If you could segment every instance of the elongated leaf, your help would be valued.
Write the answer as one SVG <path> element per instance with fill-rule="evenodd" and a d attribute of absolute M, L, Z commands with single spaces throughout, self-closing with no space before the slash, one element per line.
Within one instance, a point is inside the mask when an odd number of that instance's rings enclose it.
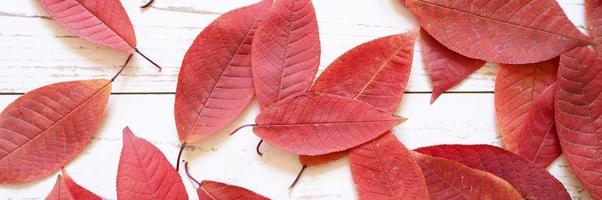
<path fill-rule="evenodd" d="M 200 186 L 197 190 L 198 195 L 200 200 L 234 200 L 238 199 L 243 200 L 269 200 L 265 197 L 247 189 L 240 187 L 219 182 L 213 181 L 202 181 Z"/>
<path fill-rule="evenodd" d="M 489 173 L 468 167 L 454 161 L 446 159 L 434 157 L 414 152 L 414 157 L 418 162 L 425 176 L 429 194 L 431 200 L 467 199 L 508 200 L 522 200 L 521 195 L 507 182 Z"/>
<path fill-rule="evenodd" d="M 589 32 L 593 39 L 596 44 L 601 44 L 602 42 L 602 3 L 598 0 L 585 0 L 586 20 L 589 28 Z M 602 48 L 600 45 L 596 45 L 595 47 L 598 54 L 600 54 L 602 50 Z"/>
<path fill-rule="evenodd" d="M 252 59 L 253 79 L 255 87 L 255 91 L 259 105 L 263 109 L 280 100 L 291 98 L 304 94 L 308 90 L 312 83 L 319 65 L 320 55 L 320 45 L 317 22 L 313 5 L 310 0 L 278 0 L 273 6 L 271 12 L 267 15 L 258 28 L 255 36 L 251 55 Z"/>
<path fill-rule="evenodd" d="M 602 72 L 602 61 L 594 56 L 594 52 L 590 49 L 585 47 L 575 49 L 566 54 L 561 57 L 559 73 L 557 99 L 555 104 L 556 124 L 562 149 L 572 171 L 583 184 L 590 193 L 594 199 L 602 199 L 602 155 L 602 121 Z"/>
<path fill-rule="evenodd" d="M 447 48 L 433 38 L 425 31 L 421 28 L 421 51 L 425 68 L 430 78 L 433 89 L 432 90 L 431 104 L 444 92 L 457 85 L 485 64 L 485 61 L 469 58 L 461 55 Z"/>
<path fill-rule="evenodd" d="M 488 145 L 438 145 L 434 146 L 416 149 L 415 151 L 432 156 L 453 160 L 472 168 L 490 173 L 505 180 L 513 186 L 521 194 L 524 199 L 555 200 L 570 199 L 569 194 L 560 182 L 553 177 L 545 168 L 542 168 L 510 152 L 500 148 Z"/>
<path fill-rule="evenodd" d="M 188 200 L 188 197 L 180 176 L 171 164 L 167 160 L 160 150 L 146 140 L 137 137 L 132 133 L 130 129 L 126 127 L 123 131 L 123 146 L 119 163 L 117 175 L 117 195 L 118 199 L 178 199 Z"/>
<path fill-rule="evenodd" d="M 254 132 L 265 141 L 284 150 L 300 155 L 320 155 L 349 149 L 374 139 L 396 125 L 402 122 L 402 118 L 389 114 L 361 101 L 333 95 L 319 94 L 309 94 L 278 103 L 261 112 L 257 117 Z"/>
<path fill-rule="evenodd" d="M 251 65 L 251 45 L 254 33 L 263 13 L 270 9 L 271 0 L 266 0 L 256 4 L 231 11 L 221 16 L 203 30 L 186 53 L 179 75 L 175 104 L 175 116 L 179 137 L 182 142 L 193 143 L 222 129 L 233 121 L 249 103 L 254 95 Z"/>
<path fill-rule="evenodd" d="M 561 155 L 562 152 L 558 138 L 554 115 L 554 105 L 556 89 L 556 84 L 553 84 L 543 91 L 542 93 L 534 103 L 533 107 L 529 113 L 524 125 L 520 131 L 517 147 L 517 154 L 526 159 L 543 168 L 545 168 Z"/>
<path fill-rule="evenodd" d="M 136 39 L 134 30 L 129 18 L 124 8 L 119 0 L 104 0 L 100 1 L 90 0 L 37 0 L 40 4 L 53 19 L 72 33 L 91 42 L 111 48 L 127 52 L 132 52 L 136 46 Z"/>
<path fill-rule="evenodd" d="M 495 85 L 495 99 L 496 115 L 502 137 L 504 144 L 511 152 L 518 153 L 518 147 L 520 136 L 520 132 L 527 119 L 529 113 L 532 109 L 534 103 L 545 88 L 554 83 L 556 77 L 558 62 L 557 58 L 543 63 L 520 65 L 501 65 L 498 72 Z"/>
<path fill-rule="evenodd" d="M 62 176 L 58 175 L 55 185 L 52 190 L 46 198 L 46 200 L 101 200 L 102 198 L 79 185 L 73 180 L 68 175 L 64 170 Z"/>
<path fill-rule="evenodd" d="M 445 46 L 454 51 L 467 57 L 499 63 L 520 64 L 540 62 L 554 58 L 567 51 L 579 46 L 584 46 L 590 43 L 589 38 L 581 33 L 569 20 L 555 0 L 515 0 L 501 1 L 479 0 L 407 0 L 406 5 L 426 31 Z"/>
<path fill-rule="evenodd" d="M 36 89 L 25 94 L 10 104 L 0 115 L 0 183 L 22 183 L 34 181 L 50 175 L 60 169 L 79 154 L 90 141 L 101 120 L 110 95 L 111 85 L 109 80 L 101 79 L 99 80 L 89 80 L 65 82 L 53 84 Z"/>
<path fill-rule="evenodd" d="M 359 146 L 350 150 L 350 163 L 353 179 L 360 199 L 364 199 L 368 200 L 375 199 L 391 199 L 395 200 L 406 199 L 410 200 L 419 199 L 428 199 L 428 193 L 425 179 L 419 166 L 405 146 L 399 142 L 392 132 L 388 132 L 374 140 Z"/>

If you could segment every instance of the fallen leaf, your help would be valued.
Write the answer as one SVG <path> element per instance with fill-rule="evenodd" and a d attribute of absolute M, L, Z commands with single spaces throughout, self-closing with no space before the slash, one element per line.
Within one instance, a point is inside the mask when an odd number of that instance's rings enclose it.
<path fill-rule="evenodd" d="M 555 0 L 521 0 L 499 1 L 492 2 L 488 0 L 407 0 L 406 5 L 416 18 L 422 27 L 432 36 L 448 48 L 462 55 L 472 58 L 499 63 L 518 64 L 534 63 L 549 60 L 576 47 L 591 44 L 590 39 L 579 31 L 571 22 L 564 13 L 562 9 Z"/>
<path fill-rule="evenodd" d="M 511 152 L 518 153 L 518 145 L 520 142 L 520 132 L 527 119 L 529 113 L 532 109 L 534 103 L 543 91 L 547 87 L 555 82 L 558 65 L 558 58 L 541 63 L 520 65 L 501 65 L 497 74 L 495 86 L 495 98 L 496 116 L 503 142 L 506 148 Z"/>
<path fill-rule="evenodd" d="M 174 168 L 168 161 L 161 151 L 147 141 L 137 137 L 132 132 L 128 127 L 123 129 L 123 146 L 119 163 L 117 175 L 117 195 L 118 199 L 178 199 L 188 200 L 188 197 L 180 176 Z"/>
<path fill-rule="evenodd" d="M 419 153 L 413 152 L 413 156 L 418 162 L 424 174 L 430 198 L 432 200 L 467 199 L 508 200 L 522 200 L 521 195 L 508 182 L 489 173 L 468 167 L 451 160 L 441 158 L 433 157 Z"/>
<path fill-rule="evenodd" d="M 198 195 L 200 200 L 233 200 L 237 199 L 252 200 L 269 200 L 265 197 L 247 189 L 240 187 L 214 181 L 202 181 L 199 188 L 197 190 Z"/>
<path fill-rule="evenodd" d="M 602 64 L 602 60 L 596 57 L 593 51 L 586 47 L 581 48 L 577 48 L 561 56 L 560 62 L 557 97 L 555 105 L 555 110 L 556 124 L 562 149 L 565 156 L 573 173 L 582 183 L 594 199 L 602 199 L 602 100 Z"/>
<path fill-rule="evenodd" d="M 46 200 L 101 200 L 102 198 L 79 185 L 73 180 L 69 177 L 67 173 L 63 170 L 61 175 L 58 176 L 55 185 L 51 191 L 46 198 Z"/>
<path fill-rule="evenodd" d="M 219 17 L 201 32 L 187 52 L 179 73 L 175 104 L 175 117 L 180 140 L 184 143 L 193 143 L 222 129 L 236 119 L 253 98 L 254 94 L 251 65 L 251 46 L 255 29 L 260 21 L 262 14 L 268 10 L 271 4 L 271 0 L 265 0 L 259 3 L 233 10 Z"/>
<path fill-rule="evenodd" d="M 276 102 L 281 100 L 293 98 L 306 93 L 312 83 L 318 68 L 320 59 L 320 44 L 316 17 L 313 5 L 310 0 L 278 0 L 273 6 L 271 11 L 267 14 L 256 32 L 251 54 L 252 62 L 253 79 L 255 87 L 255 92 L 260 107 L 264 109 Z"/>
<path fill-rule="evenodd" d="M 367 103 L 357 100 L 333 95 L 321 94 L 308 94 L 292 99 L 283 101 L 273 105 L 261 112 L 257 117 L 254 132 L 266 142 L 285 150 L 300 155 L 320 155 L 349 149 L 372 140 L 403 121 L 402 118 L 380 110 Z"/>
<path fill-rule="evenodd" d="M 111 87 L 111 81 L 104 79 L 88 80 L 64 82 L 48 85 L 31 91 L 20 97 L 5 108 L 0 115 L 0 173 L 0 183 L 26 183 L 46 177 L 59 170 L 78 155 L 90 141 L 101 120 L 110 95 Z"/>
<path fill-rule="evenodd" d="M 598 44 L 602 44 L 602 3 L 598 0 L 585 0 L 586 20 L 589 28 L 589 32 L 593 39 L 594 43 Z M 599 54 L 602 53 L 602 47 L 599 45 L 595 45 L 596 52 Z"/>
<path fill-rule="evenodd" d="M 431 103 L 433 103 L 442 93 L 459 84 L 471 74 L 483 66 L 487 62 L 480 60 L 474 59 L 463 56 L 449 49 L 430 36 L 427 32 L 421 29 L 421 50 L 424 66 L 430 78 L 432 87 L 433 87 L 432 92 Z"/>
<path fill-rule="evenodd" d="M 552 200 L 571 199 L 568 193 L 562 184 L 544 168 L 540 167 L 535 164 L 501 148 L 489 145 L 439 145 L 435 146 L 427 147 L 417 149 L 414 151 L 436 157 L 448 159 L 455 161 L 477 170 L 481 170 L 492 174 L 503 179 L 509 183 L 526 199 L 538 199 L 542 200 L 547 199 Z"/>
<path fill-rule="evenodd" d="M 545 168 L 558 158 L 562 153 L 556 129 L 554 114 L 554 108 L 555 94 L 557 89 L 556 84 L 552 84 L 540 94 L 536 101 L 533 104 L 532 108 L 527 117 L 519 133 L 519 137 L 517 147 L 517 154 L 526 159 L 543 168 Z"/>
<path fill-rule="evenodd" d="M 372 199 L 406 199 L 410 200 L 419 199 L 428 199 L 429 195 L 427 189 L 426 182 L 419 165 L 413 158 L 411 152 L 401 143 L 400 143 L 392 132 L 388 132 L 376 139 L 364 144 L 350 150 L 350 165 L 354 183 L 358 193 L 359 199 L 371 200 Z"/>

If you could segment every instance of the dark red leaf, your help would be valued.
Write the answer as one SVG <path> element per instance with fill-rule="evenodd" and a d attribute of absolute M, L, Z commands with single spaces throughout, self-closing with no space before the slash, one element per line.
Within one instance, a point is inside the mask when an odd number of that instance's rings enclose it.
<path fill-rule="evenodd" d="M 63 170 L 61 175 L 58 176 L 55 185 L 51 191 L 46 198 L 46 200 L 101 200 L 102 198 L 79 185 L 70 178 L 67 173 Z"/>
<path fill-rule="evenodd" d="M 567 160 L 572 171 L 588 191 L 594 199 L 602 199 L 602 95 L 602 60 L 596 57 L 593 51 L 586 47 L 575 49 L 562 56 L 560 60 L 557 99 L 555 104 L 556 124 L 563 153 Z"/>
<path fill-rule="evenodd" d="M 438 145 L 434 146 L 416 149 L 415 151 L 432 156 L 453 160 L 472 168 L 490 173 L 509 182 L 526 199 L 548 199 L 552 200 L 571 199 L 563 185 L 557 180 L 546 170 L 510 152 L 498 147 L 487 145 Z"/>
<path fill-rule="evenodd" d="M 428 199 L 429 197 L 425 180 L 419 165 L 413 158 L 411 154 L 404 145 L 400 143 L 392 132 L 388 132 L 374 140 L 359 146 L 350 150 L 350 163 L 353 179 L 360 199 L 368 200 L 375 199 L 391 199 L 395 200 L 402 199 L 406 199 L 410 200 L 417 199 Z"/>
<path fill-rule="evenodd" d="M 178 173 L 165 157 L 160 150 L 146 140 L 137 137 L 132 133 L 130 129 L 126 127 L 123 131 L 123 145 L 117 175 L 117 195 L 118 199 L 177 199 L 188 200 L 187 194 L 181 179 Z"/>
<path fill-rule="evenodd" d="M 110 95 L 111 87 L 111 81 L 104 79 L 88 80 L 65 82 L 48 85 L 29 92 L 12 102 L 0 115 L 0 183 L 22 183 L 34 181 L 50 175 L 59 170 L 79 154 L 90 141 L 101 120 Z"/>
<path fill-rule="evenodd" d="M 266 142 L 285 150 L 300 155 L 319 155 L 346 150 L 372 140 L 403 121 L 402 117 L 397 117 L 361 101 L 333 95 L 321 94 L 308 94 L 296 98 L 280 102 L 264 110 L 257 116 L 254 132 Z"/>
<path fill-rule="evenodd" d="M 444 92 L 457 85 L 487 62 L 470 58 L 461 55 L 449 49 L 441 44 L 425 31 L 421 29 L 421 51 L 425 68 L 430 77 L 433 89 L 432 93 L 431 102 L 432 103 Z"/>
<path fill-rule="evenodd" d="M 180 140 L 187 143 L 193 143 L 222 129 L 233 121 L 239 115 L 252 99 L 254 94 L 251 65 L 251 48 L 252 38 L 263 13 L 270 9 L 271 0 L 265 0 L 259 3 L 231 11 L 219 17 L 201 32 L 185 55 L 178 79 L 175 104 L 175 117 Z"/>
<path fill-rule="evenodd" d="M 540 62 L 551 59 L 578 46 L 584 46 L 591 43 L 589 38 L 581 33 L 571 22 L 564 13 L 562 9 L 555 0 L 511 0 L 507 1 L 471 0 L 407 0 L 406 5 L 424 29 L 432 36 L 448 48 L 465 56 L 477 59 L 500 63 L 520 64 Z"/>
<path fill-rule="evenodd" d="M 202 181 L 200 186 L 197 190 L 198 195 L 200 200 L 269 200 L 265 197 L 247 189 L 240 187 L 214 181 Z"/>
<path fill-rule="evenodd" d="M 258 28 L 254 40 L 251 57 L 252 57 L 253 79 L 255 87 L 255 91 L 259 105 L 263 109 L 280 100 L 291 98 L 304 94 L 308 90 L 312 83 L 318 68 L 320 59 L 320 44 L 316 17 L 313 5 L 310 0 L 278 0 L 267 15 Z"/>

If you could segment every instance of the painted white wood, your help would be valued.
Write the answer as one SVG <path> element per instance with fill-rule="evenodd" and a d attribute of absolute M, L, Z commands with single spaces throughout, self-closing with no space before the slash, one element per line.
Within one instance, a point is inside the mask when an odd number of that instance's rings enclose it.
<path fill-rule="evenodd" d="M 253 103 L 236 122 L 222 132 L 188 148 L 184 158 L 190 161 L 192 174 L 199 179 L 217 180 L 246 187 L 274 199 L 355 199 L 356 195 L 350 172 L 347 158 L 319 167 L 308 168 L 295 189 L 289 193 L 287 189 L 300 167 L 294 155 L 263 144 L 264 157 L 260 157 L 255 154 L 255 146 L 259 140 L 250 129 L 244 129 L 233 136 L 228 136 L 228 132 L 243 124 L 252 123 L 259 107 Z M 157 146 L 171 162 L 175 161 L 179 145 L 173 115 L 174 95 L 112 95 L 102 127 L 93 141 L 78 158 L 65 168 L 78 183 L 106 198 L 116 199 L 115 178 L 121 146 L 121 129 L 129 125 L 137 135 L 148 140 Z M 492 94 L 452 94 L 444 95 L 433 105 L 429 104 L 430 94 L 407 94 L 398 113 L 410 120 L 393 129 L 398 138 L 410 149 L 437 144 L 485 144 L 500 145 L 499 135 L 496 131 Z M 56 175 L 43 180 L 22 186 L 0 185 L 0 199 L 16 199 L 43 198 L 52 189 Z M 589 199 L 586 193 L 570 173 L 564 161 L 560 159 L 549 170 L 566 186 L 574 199 Z M 5 95 L 0 97 L 0 107 L 4 107 L 19 96 Z M 192 182 L 184 177 L 184 182 L 191 195 L 193 194 Z M 191 199 L 198 198 L 192 195 Z"/>

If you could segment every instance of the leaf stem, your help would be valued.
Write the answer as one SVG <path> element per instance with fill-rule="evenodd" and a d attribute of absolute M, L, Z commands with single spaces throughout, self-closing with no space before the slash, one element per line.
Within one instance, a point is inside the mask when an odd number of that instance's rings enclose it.
<path fill-rule="evenodd" d="M 255 124 L 245 124 L 247 125 L 243 125 L 237 128 L 229 134 L 232 135 L 239 131 L 240 130 L 247 127 L 253 127 L 257 125 Z"/>
<path fill-rule="evenodd" d="M 128 65 L 133 55 L 134 54 L 129 54 L 129 55 L 126 60 L 125 62 L 119 71 L 112 77 L 110 81 L 113 82 L 114 82 L 114 81 L 123 71 Z"/>
<path fill-rule="evenodd" d="M 176 162 L 176 171 L 179 171 L 180 161 L 181 161 L 181 157 L 185 148 L 187 144 L 185 142 L 183 143 L 182 143 L 180 148 Z"/>
<path fill-rule="evenodd" d="M 256 147 L 256 151 L 259 156 L 263 156 L 263 154 L 260 150 L 261 145 L 263 142 L 263 140 L 260 140 Z"/>
<path fill-rule="evenodd" d="M 301 169 L 292 183 L 289 187 L 289 188 L 287 189 L 292 190 L 292 188 L 296 185 L 300 178 L 303 173 L 307 167 L 307 165 L 303 165 L 302 169 Z"/>
<path fill-rule="evenodd" d="M 136 53 L 140 55 L 155 66 L 155 67 L 159 69 L 159 71 L 162 71 L 162 68 L 157 64 L 146 56 L 136 48 L 134 49 Z"/>
<path fill-rule="evenodd" d="M 191 175 L 189 170 L 188 163 L 189 162 L 185 162 L 184 164 L 185 170 L 186 173 L 189 178 L 198 185 L 199 188 L 201 185 L 201 183 Z"/>
<path fill-rule="evenodd" d="M 141 6 L 139 7 L 142 8 L 146 8 L 150 6 L 154 1 L 155 0 L 149 0 L 148 2 Z"/>

